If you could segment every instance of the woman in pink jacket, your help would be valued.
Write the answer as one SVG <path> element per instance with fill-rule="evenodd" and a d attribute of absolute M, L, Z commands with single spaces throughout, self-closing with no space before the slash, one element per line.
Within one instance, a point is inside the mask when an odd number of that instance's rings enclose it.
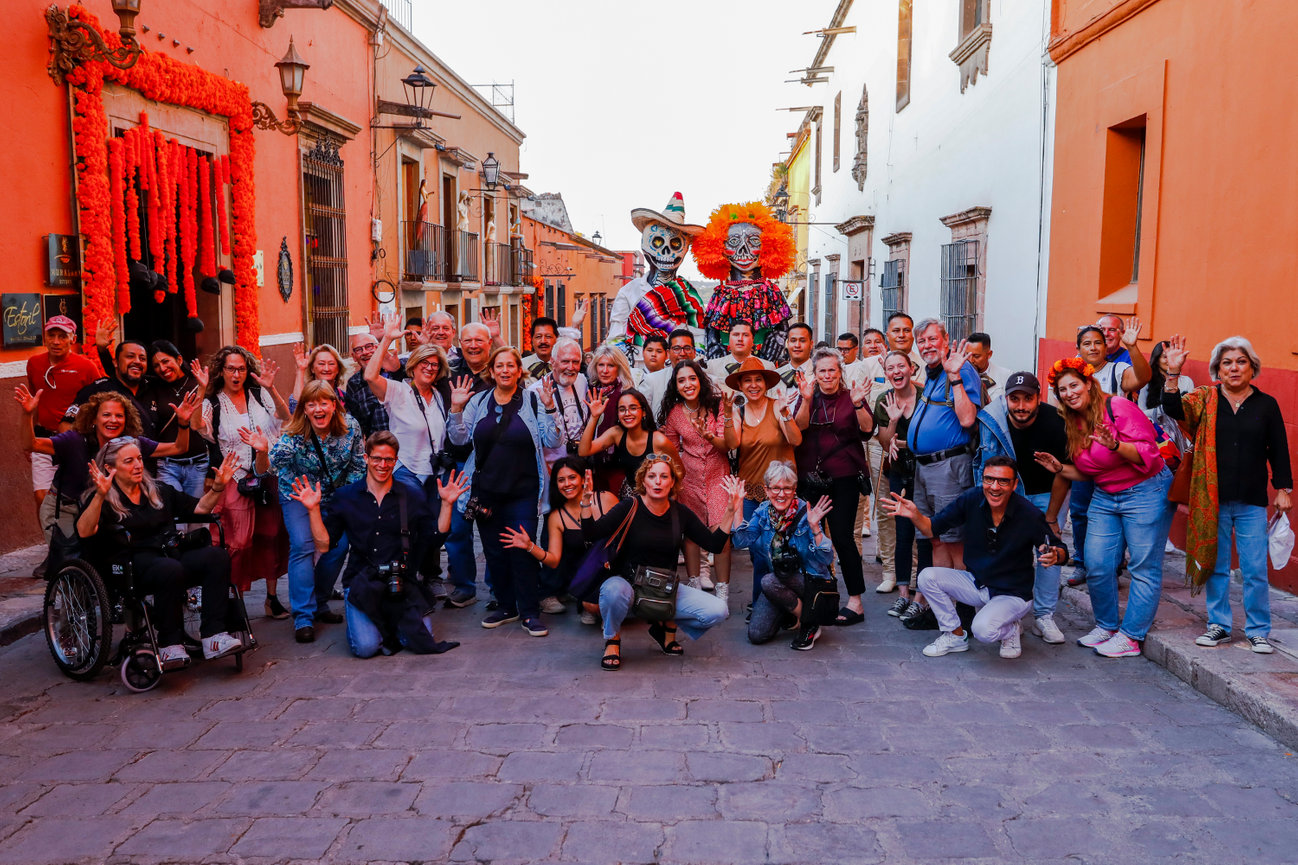
<path fill-rule="evenodd" d="M 1107 396 L 1095 379 L 1093 367 L 1078 357 L 1056 361 L 1047 377 L 1058 398 L 1066 426 L 1070 462 L 1066 465 L 1047 453 L 1033 455 L 1041 465 L 1072 480 L 1093 480 L 1096 489 L 1088 510 L 1088 526 L 1084 555 L 1088 571 L 1088 585 L 1097 626 L 1077 642 L 1105 657 L 1137 656 L 1157 610 L 1161 594 L 1163 555 L 1173 508 L 1166 497 L 1173 477 L 1160 456 L 1152 424 L 1137 405 L 1124 398 Z M 1125 542 L 1131 579 L 1126 612 L 1119 618 L 1117 574 Z"/>

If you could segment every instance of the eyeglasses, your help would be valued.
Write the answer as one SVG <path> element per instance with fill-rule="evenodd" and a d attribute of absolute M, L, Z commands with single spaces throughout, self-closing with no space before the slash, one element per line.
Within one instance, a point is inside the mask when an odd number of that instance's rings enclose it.
<path fill-rule="evenodd" d="M 668 454 L 647 453 L 645 456 L 643 461 L 647 463 L 650 462 L 672 462 L 672 457 Z"/>
<path fill-rule="evenodd" d="M 248 371 L 247 367 L 243 366 L 236 366 L 234 367 L 227 365 L 222 367 L 224 372 L 233 374 L 238 373 L 247 373 Z"/>
<path fill-rule="evenodd" d="M 372 456 L 368 456 L 367 459 L 370 463 L 378 465 L 389 465 L 394 464 L 398 461 L 397 458 L 380 457 Z"/>
<path fill-rule="evenodd" d="M 1004 478 L 984 475 L 982 479 L 983 485 L 993 487 L 1012 487 L 1015 482 L 1015 478 Z"/>
<path fill-rule="evenodd" d="M 416 370 L 421 370 L 436 371 L 439 367 L 439 362 L 435 360 L 425 360 L 416 365 Z"/>
<path fill-rule="evenodd" d="M 767 486 L 766 489 L 769 495 L 787 495 L 792 494 L 796 491 L 793 487 L 781 486 Z"/>

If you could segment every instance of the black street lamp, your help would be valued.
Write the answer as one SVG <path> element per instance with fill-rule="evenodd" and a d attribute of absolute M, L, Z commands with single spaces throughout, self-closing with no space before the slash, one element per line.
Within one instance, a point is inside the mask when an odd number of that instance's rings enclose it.
<path fill-rule="evenodd" d="M 499 181 L 500 167 L 499 162 L 494 156 L 494 152 L 489 152 L 487 156 L 481 163 L 481 174 L 484 185 L 489 191 L 495 191 Z"/>
<path fill-rule="evenodd" d="M 422 126 L 422 118 L 426 115 L 436 84 L 426 73 L 422 65 L 416 65 L 411 74 L 402 79 L 402 83 L 407 104 L 413 111 L 416 126 Z"/>
<path fill-rule="evenodd" d="M 592 242 L 597 245 L 601 245 L 602 237 L 601 233 L 597 231 L 592 235 Z"/>

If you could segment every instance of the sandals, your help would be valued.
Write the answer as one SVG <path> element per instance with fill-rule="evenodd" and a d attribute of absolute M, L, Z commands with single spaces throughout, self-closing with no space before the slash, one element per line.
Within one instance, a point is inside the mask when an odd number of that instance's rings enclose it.
<path fill-rule="evenodd" d="M 668 628 L 656 623 L 650 625 L 648 629 L 649 634 L 659 646 L 664 654 L 676 656 L 683 655 L 683 647 L 674 639 L 669 640 L 667 636 L 676 634 L 676 627 Z"/>
<path fill-rule="evenodd" d="M 621 642 L 620 638 L 605 640 L 605 645 L 606 653 L 601 660 L 601 666 L 603 670 L 615 671 L 620 669 L 621 665 L 620 648 Z M 619 646 L 619 654 L 614 654 L 607 651 L 610 646 Z"/>
<path fill-rule="evenodd" d="M 834 622 L 835 625 L 844 627 L 858 624 L 864 621 L 864 614 L 853 610 L 847 607 L 844 607 L 839 610 Z"/>

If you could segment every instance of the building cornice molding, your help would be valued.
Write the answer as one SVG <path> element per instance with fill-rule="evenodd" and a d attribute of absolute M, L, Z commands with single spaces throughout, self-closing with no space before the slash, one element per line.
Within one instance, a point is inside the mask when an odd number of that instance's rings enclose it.
<path fill-rule="evenodd" d="M 969 85 L 975 83 L 980 74 L 985 76 L 988 72 L 990 43 L 992 36 L 992 26 L 990 22 L 984 22 L 970 31 L 948 56 L 959 68 L 961 76 L 961 92 L 963 93 Z"/>
<path fill-rule="evenodd" d="M 837 224 L 835 228 L 839 233 L 849 237 L 874 228 L 875 218 L 873 215 L 855 215 L 841 223 Z"/>
<path fill-rule="evenodd" d="M 993 209 L 988 206 L 978 206 L 940 218 L 940 220 L 946 227 L 951 228 L 980 220 L 985 221 L 989 219 Z"/>
<path fill-rule="evenodd" d="M 882 243 L 887 246 L 892 247 L 898 246 L 904 243 L 910 243 L 913 236 L 911 232 L 897 232 L 886 236 L 881 239 Z"/>
<path fill-rule="evenodd" d="M 300 103 L 301 113 L 306 124 L 335 135 L 345 140 L 352 140 L 361 130 L 361 126 L 313 102 L 304 101 Z"/>
<path fill-rule="evenodd" d="M 1122 0 L 1110 8 L 1094 17 L 1084 25 L 1072 31 L 1059 33 L 1053 36 L 1047 46 L 1047 50 L 1052 60 L 1057 64 L 1114 28 L 1122 24 L 1149 6 L 1153 5 L 1159 0 Z"/>

